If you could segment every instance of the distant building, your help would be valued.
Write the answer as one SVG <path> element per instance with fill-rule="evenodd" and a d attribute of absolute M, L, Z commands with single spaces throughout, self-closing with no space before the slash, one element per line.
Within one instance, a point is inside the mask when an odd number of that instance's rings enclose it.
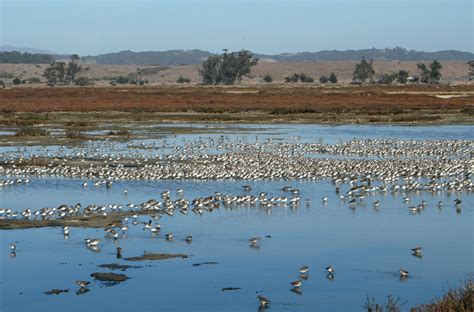
<path fill-rule="evenodd" d="M 415 83 L 419 81 L 419 78 L 418 77 L 410 76 L 408 77 L 407 78 L 407 83 Z"/>

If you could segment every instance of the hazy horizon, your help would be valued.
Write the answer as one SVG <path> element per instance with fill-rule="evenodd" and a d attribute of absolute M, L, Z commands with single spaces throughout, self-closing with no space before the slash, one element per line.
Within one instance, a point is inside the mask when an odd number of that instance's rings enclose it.
<path fill-rule="evenodd" d="M 138 51 L 155 51 L 199 49 L 216 53 L 225 48 L 232 50 L 247 49 L 259 54 L 272 54 L 327 50 L 354 50 L 375 48 L 379 49 L 401 47 L 411 50 L 430 52 L 444 50 L 474 51 L 473 32 L 474 27 L 473 16 L 474 5 L 470 0 L 444 1 L 439 0 L 391 1 L 374 0 L 356 1 L 345 0 L 333 1 L 260 1 L 256 3 L 248 0 L 207 1 L 191 0 L 170 1 L 124 0 L 82 1 L 64 1 L 54 0 L 36 1 L 26 0 L 20 1 L 0 0 L 0 45 L 6 45 L 49 50 L 61 54 L 77 53 L 81 55 L 94 55 L 125 50 Z"/>

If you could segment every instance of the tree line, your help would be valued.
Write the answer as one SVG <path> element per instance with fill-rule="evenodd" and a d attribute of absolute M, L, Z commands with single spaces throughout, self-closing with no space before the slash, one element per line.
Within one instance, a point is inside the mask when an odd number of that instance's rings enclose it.
<path fill-rule="evenodd" d="M 0 52 L 0 63 L 24 64 L 49 64 L 55 61 L 54 60 L 53 56 L 46 54 L 38 54 L 26 53 L 28 52 L 23 53 L 16 51 L 7 51 L 5 52 Z"/>
<path fill-rule="evenodd" d="M 352 82 L 355 83 L 364 83 L 368 82 L 371 83 L 390 84 L 394 81 L 403 84 L 408 82 L 409 72 L 404 70 L 400 70 L 395 73 L 384 73 L 379 76 L 377 81 L 374 80 L 375 72 L 373 65 L 373 60 L 367 61 L 364 56 L 361 61 L 355 65 Z M 443 75 L 441 73 L 442 65 L 436 60 L 428 65 L 422 63 L 418 63 L 417 66 L 419 77 L 414 77 L 413 80 L 425 83 L 438 83 Z"/>

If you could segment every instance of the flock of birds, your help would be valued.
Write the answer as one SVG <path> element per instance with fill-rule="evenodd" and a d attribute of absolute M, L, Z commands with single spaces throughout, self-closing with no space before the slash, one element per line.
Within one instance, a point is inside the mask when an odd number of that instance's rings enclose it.
<path fill-rule="evenodd" d="M 172 147 L 174 153 L 161 155 L 118 153 L 84 152 L 41 155 L 29 155 L 30 159 L 47 158 L 46 166 L 29 165 L 25 154 L 0 158 L 4 160 L 0 167 L 0 176 L 9 177 L 0 182 L 0 188 L 29 183 L 29 177 L 58 176 L 88 179 L 81 184 L 82 188 L 112 188 L 117 180 L 200 179 L 239 179 L 250 180 L 273 179 L 300 179 L 315 180 L 321 178 L 332 179 L 337 197 L 352 210 L 364 203 L 365 199 L 377 194 L 403 195 L 403 202 L 411 214 L 420 214 L 427 205 L 425 201 L 411 206 L 411 192 L 451 193 L 456 195 L 454 205 L 459 213 L 463 207 L 459 195 L 474 189 L 471 177 L 474 164 L 471 158 L 473 143 L 465 140 L 404 141 L 400 140 L 353 140 L 332 145 L 289 142 L 258 141 L 254 143 L 234 142 L 223 139 L 196 142 Z M 176 190 L 177 198 L 171 199 L 171 191 L 162 192 L 160 199 L 151 199 L 138 204 L 83 205 L 79 204 L 16 211 L 6 208 L 0 208 L 0 219 L 44 220 L 94 216 L 123 213 L 122 221 L 105 227 L 105 236 L 116 242 L 125 236 L 131 225 L 140 226 L 154 237 L 161 233 L 160 217 L 165 216 L 173 217 L 174 213 L 203 215 L 221 207 L 232 209 L 244 207 L 257 207 L 265 209 L 269 212 L 276 207 L 298 208 L 302 201 L 299 189 L 288 186 L 283 188 L 284 196 L 271 196 L 264 191 L 255 196 L 250 194 L 251 186 L 243 185 L 243 194 L 222 194 L 218 192 L 206 197 L 197 197 L 191 200 L 185 199 L 183 189 Z M 290 283 L 294 292 L 301 293 L 304 281 L 308 279 L 309 267 L 304 265 L 298 269 L 299 277 Z M 85 238 L 86 247 L 94 251 L 100 251 L 101 238 Z M 270 300 L 259 294 L 259 306 L 264 309 L 270 305 Z M 90 282 L 78 280 L 79 292 L 86 293 Z M 252 237 L 249 241 L 251 247 L 260 248 L 261 237 Z M 329 280 L 334 279 L 335 267 L 330 265 L 325 268 Z M 375 211 L 381 210 L 382 204 L 378 199 L 370 203 Z M 421 257 L 422 246 L 411 249 L 413 256 Z M 62 232 L 65 238 L 69 238 L 70 228 L 63 225 Z M 409 276 L 409 272 L 400 267 L 399 274 L 403 279 Z M 10 243 L 11 257 L 16 256 L 16 243 Z M 139 222 L 140 215 L 147 215 L 152 218 L 147 222 Z M 174 234 L 169 232 L 164 234 L 165 240 L 174 240 Z M 321 205 L 328 205 L 328 196 L 322 196 Z M 122 248 L 117 246 L 117 259 L 122 257 Z M 187 234 L 185 241 L 191 244 L 193 237 Z M 341 156 L 321 158 L 312 156 L 316 154 L 326 156 Z M 311 203 L 309 199 L 304 199 L 305 204 L 309 207 Z M 436 206 L 440 209 L 444 206 L 441 200 Z M 160 147 L 147 145 L 146 150 Z"/>
<path fill-rule="evenodd" d="M 80 203 L 70 206 L 65 204 L 55 208 L 45 208 L 35 211 L 28 209 L 19 213 L 13 212 L 9 209 L 0 209 L 0 216 L 11 218 L 36 219 L 45 220 L 53 218 L 60 219 L 77 216 L 88 217 L 118 213 L 125 213 L 121 222 L 112 224 L 104 228 L 105 237 L 111 239 L 117 244 L 120 238 L 126 237 L 130 226 L 142 226 L 143 231 L 149 231 L 154 238 L 161 232 L 161 224 L 157 222 L 165 215 L 171 218 L 177 210 L 182 214 L 187 214 L 191 211 L 198 215 L 203 215 L 205 211 L 209 213 L 216 209 L 220 209 L 221 206 L 230 209 L 246 207 L 255 207 L 264 208 L 269 211 L 275 207 L 287 207 L 297 209 L 301 201 L 299 189 L 289 186 L 285 186 L 280 190 L 289 195 L 281 196 L 270 196 L 265 192 L 260 192 L 257 196 L 249 195 L 253 188 L 248 185 L 242 185 L 244 194 L 222 194 L 216 191 L 212 196 L 194 198 L 193 200 L 188 200 L 183 197 L 184 189 L 176 189 L 177 198 L 172 200 L 170 190 L 162 192 L 160 200 L 151 199 L 139 204 L 130 203 L 124 207 L 118 204 L 105 206 L 101 205 L 90 205 L 83 208 Z M 378 185 L 369 177 L 349 179 L 349 186 L 345 192 L 341 191 L 341 181 L 334 181 L 335 190 L 342 202 L 347 202 L 351 209 L 362 203 L 365 198 L 376 193 L 397 192 L 409 193 L 411 187 L 416 187 L 416 182 L 411 182 L 407 184 L 387 186 L 383 185 Z M 291 291 L 301 295 L 303 282 L 309 278 L 309 267 L 305 265 L 298 269 L 299 278 L 291 282 Z M 83 240 L 88 249 L 98 252 L 103 241 L 99 238 L 87 238 Z M 89 281 L 79 280 L 75 282 L 80 286 L 76 293 L 81 294 L 88 292 Z M 258 295 L 259 307 L 264 309 L 270 305 L 270 299 Z M 261 237 L 253 237 L 248 240 L 251 248 L 260 248 Z M 334 266 L 330 265 L 325 267 L 327 279 L 333 280 L 335 272 Z M 419 205 L 408 207 L 411 213 L 415 208 L 418 213 L 428 205 L 423 200 Z M 413 256 L 422 258 L 422 247 L 418 246 L 411 249 Z M 62 233 L 65 239 L 69 239 L 71 231 L 70 226 L 62 226 Z M 409 272 L 401 267 L 399 271 L 400 278 L 408 278 Z M 11 257 L 16 257 L 16 243 L 10 243 Z M 116 247 L 116 259 L 122 259 L 122 247 Z M 166 240 L 172 241 L 175 235 L 171 232 L 163 234 Z M 456 209 L 461 209 L 462 201 L 458 198 L 453 201 Z M 377 200 L 372 203 L 373 209 L 380 210 L 381 201 Z M 139 221 L 140 215 L 147 215 L 151 217 L 147 222 Z M 321 205 L 328 205 L 328 196 L 321 197 Z M 402 200 L 404 204 L 408 204 L 411 200 L 409 196 L 404 196 Z M 184 240 L 190 244 L 194 238 L 188 234 Z M 306 206 L 310 207 L 310 199 L 305 199 Z M 438 202 L 438 208 L 442 207 L 444 203 Z M 104 185 L 108 181 L 102 181 L 99 185 Z M 82 187 L 88 186 L 82 183 Z"/>
<path fill-rule="evenodd" d="M 89 149 L 75 148 L 68 152 L 63 149 L 54 153 L 47 151 L 43 153 L 29 154 L 23 150 L 13 153 L 4 153 L 0 158 L 4 160 L 0 167 L 0 176 L 20 177 L 25 176 L 57 176 L 114 181 L 123 180 L 200 179 L 198 180 L 233 179 L 261 180 L 266 179 L 305 179 L 312 180 L 321 178 L 344 179 L 356 176 L 368 176 L 389 182 L 394 182 L 401 178 L 436 177 L 445 177 L 458 176 L 461 184 L 472 184 L 469 176 L 473 166 L 472 160 L 473 142 L 465 140 L 440 140 L 418 141 L 386 140 L 356 140 L 330 145 L 303 143 L 297 141 L 283 142 L 265 141 L 252 143 L 213 139 L 209 141 L 200 141 L 176 145 L 162 150 L 157 146 L 159 153 L 137 152 L 106 151 L 99 148 Z M 172 153 L 164 153 L 170 149 Z M 37 163 L 44 164 L 38 167 Z"/>

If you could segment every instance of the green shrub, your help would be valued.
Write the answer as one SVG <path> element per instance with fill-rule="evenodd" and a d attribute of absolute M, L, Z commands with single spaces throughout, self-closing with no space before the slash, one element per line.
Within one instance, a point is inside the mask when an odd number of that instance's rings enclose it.
<path fill-rule="evenodd" d="M 267 74 L 263 77 L 263 81 L 267 83 L 270 83 L 274 80 L 273 79 L 269 74 Z"/>
<path fill-rule="evenodd" d="M 184 83 L 190 83 L 191 81 L 190 79 L 181 75 L 180 75 L 176 82 L 179 83 L 183 84 Z"/>
<path fill-rule="evenodd" d="M 313 83 L 314 81 L 315 80 L 311 77 L 303 73 L 302 72 L 299 76 L 300 81 L 303 83 Z"/>

